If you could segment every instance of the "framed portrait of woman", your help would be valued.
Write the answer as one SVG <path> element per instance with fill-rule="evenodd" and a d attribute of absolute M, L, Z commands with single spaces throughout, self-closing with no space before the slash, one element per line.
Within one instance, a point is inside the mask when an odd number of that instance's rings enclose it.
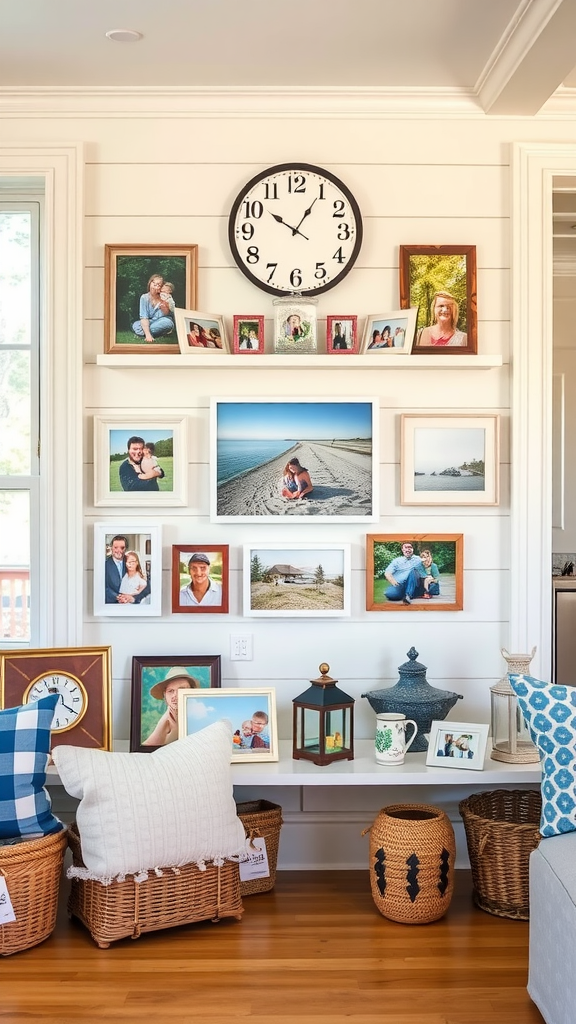
<path fill-rule="evenodd" d="M 416 331 L 412 354 L 456 355 L 463 354 L 477 354 L 476 246 L 450 245 L 424 246 L 400 245 L 400 302 L 403 309 L 418 307 Z"/>
<path fill-rule="evenodd" d="M 178 738 L 178 698 L 180 690 L 207 690 L 221 687 L 221 655 L 201 655 L 187 656 L 155 655 L 151 656 L 134 656 L 132 660 L 132 684 L 130 750 L 146 753 L 172 742 Z"/>

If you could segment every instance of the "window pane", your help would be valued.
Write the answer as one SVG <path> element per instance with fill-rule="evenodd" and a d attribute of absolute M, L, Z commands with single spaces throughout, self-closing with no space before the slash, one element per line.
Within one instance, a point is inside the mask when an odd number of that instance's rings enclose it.
<path fill-rule="evenodd" d="M 1 639 L 28 640 L 30 636 L 30 496 L 28 491 L 0 490 L 0 559 Z"/>
<path fill-rule="evenodd" d="M 30 391 L 30 352 L 19 350 L 0 350 L 0 475 L 31 475 L 31 442 L 30 438 L 31 420 Z"/>
<path fill-rule="evenodd" d="M 29 212 L 2 210 L 0 214 L 0 345 L 30 345 L 31 339 L 31 216 Z"/>

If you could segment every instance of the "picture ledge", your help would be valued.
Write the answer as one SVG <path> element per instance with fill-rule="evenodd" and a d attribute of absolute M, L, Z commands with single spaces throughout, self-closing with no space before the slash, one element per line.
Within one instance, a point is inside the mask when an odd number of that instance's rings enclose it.
<path fill-rule="evenodd" d="M 303 366 L 310 368 L 360 369 L 377 366 L 387 372 L 394 369 L 491 369 L 501 367 L 503 363 L 502 355 L 397 355 L 384 358 L 380 355 L 334 355 L 328 354 L 292 355 L 268 354 L 247 357 L 233 354 L 215 354 L 204 353 L 189 355 L 171 354 L 99 354 L 96 358 L 96 365 L 111 367 L 174 367 L 193 366 L 197 368 L 207 367 L 244 368 L 254 370 L 274 367 Z"/>

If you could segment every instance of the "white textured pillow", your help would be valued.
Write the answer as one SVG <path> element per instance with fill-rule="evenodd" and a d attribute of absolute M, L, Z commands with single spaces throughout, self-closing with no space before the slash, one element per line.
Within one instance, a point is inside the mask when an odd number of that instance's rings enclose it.
<path fill-rule="evenodd" d="M 244 828 L 236 813 L 230 768 L 231 728 L 221 720 L 194 734 L 149 753 L 117 753 L 60 745 L 53 749 L 53 758 L 66 791 L 81 801 L 76 812 L 86 870 L 72 869 L 77 875 L 105 882 L 132 874 L 142 881 L 151 869 L 195 863 L 202 868 L 207 861 L 221 863 L 226 858 L 242 856 L 245 846 Z"/>

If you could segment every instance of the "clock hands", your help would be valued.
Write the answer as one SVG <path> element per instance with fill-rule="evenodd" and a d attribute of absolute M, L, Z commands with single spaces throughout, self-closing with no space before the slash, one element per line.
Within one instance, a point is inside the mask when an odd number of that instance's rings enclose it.
<path fill-rule="evenodd" d="M 295 228 L 291 225 L 284 221 L 282 217 L 269 211 L 268 211 L 273 218 L 278 222 L 289 228 L 292 232 L 293 236 L 299 234 L 307 240 L 310 240 L 303 233 L 299 231 L 299 225 Z M 300 223 L 302 223 L 303 217 Z"/>
<path fill-rule="evenodd" d="M 300 233 L 299 229 L 304 220 L 310 215 L 313 207 L 318 198 L 317 196 L 308 208 L 304 213 L 297 227 L 292 229 L 293 234 Z"/>

